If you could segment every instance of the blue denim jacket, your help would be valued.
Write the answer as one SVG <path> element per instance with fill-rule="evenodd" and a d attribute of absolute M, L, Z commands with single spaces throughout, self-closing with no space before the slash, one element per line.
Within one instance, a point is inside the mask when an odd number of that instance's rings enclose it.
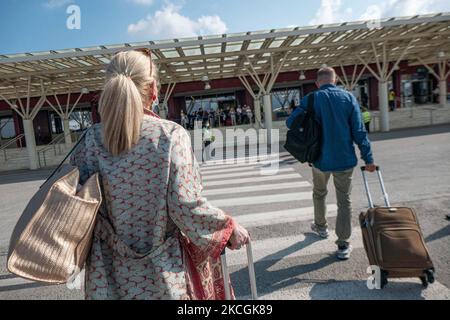
<path fill-rule="evenodd" d="M 358 146 L 361 153 L 361 157 L 367 165 L 374 162 L 372 154 L 370 142 L 364 125 L 362 121 L 360 107 L 355 97 L 349 92 L 341 89 L 331 84 L 321 86 L 315 93 L 315 99 L 314 108 L 317 120 L 322 124 L 323 136 L 322 152 L 318 161 L 312 164 L 318 169 L 325 172 L 336 171 L 344 171 L 352 168 L 356 166 L 358 162 L 355 152 L 354 143 Z M 301 112 L 306 112 L 308 96 L 305 96 L 302 100 L 299 107 L 290 115 L 286 122 L 289 129 L 296 116 Z"/>

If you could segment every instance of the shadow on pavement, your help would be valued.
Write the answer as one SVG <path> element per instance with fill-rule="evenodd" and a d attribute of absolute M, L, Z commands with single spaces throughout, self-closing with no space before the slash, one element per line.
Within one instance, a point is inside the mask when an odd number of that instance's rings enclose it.
<path fill-rule="evenodd" d="M 0 292 L 4 292 L 20 290 L 31 289 L 33 288 L 48 287 L 52 285 L 43 284 L 35 282 L 32 283 L 22 284 L 12 285 L 1 287 L 0 288 Z"/>
<path fill-rule="evenodd" d="M 428 243 L 442 238 L 450 236 L 450 224 L 446 224 L 448 225 L 432 234 L 427 237 L 426 237 L 425 241 Z"/>
<path fill-rule="evenodd" d="M 257 280 L 257 286 L 258 292 L 272 292 L 277 291 L 300 282 L 304 282 L 304 280 L 298 278 L 298 276 L 305 274 L 324 268 L 337 261 L 334 255 L 330 255 L 314 263 L 298 265 L 273 271 L 270 270 L 271 267 L 280 262 L 287 256 L 301 250 L 321 239 L 312 233 L 306 233 L 304 240 L 282 250 L 267 256 L 255 263 L 255 272 Z M 231 274 L 231 278 L 236 296 L 245 296 L 249 294 L 249 287 L 248 268 L 246 267 Z"/>
<path fill-rule="evenodd" d="M 47 168 L 45 169 L 41 169 L 33 171 L 29 170 L 25 170 L 5 172 L 0 172 L 0 185 L 15 183 L 26 182 L 45 180 L 52 172 L 52 168 Z"/>
<path fill-rule="evenodd" d="M 313 300 L 425 300 L 425 293 L 420 282 L 419 281 L 415 282 L 391 282 L 382 290 L 368 290 L 366 281 L 357 280 L 355 281 L 332 281 L 325 283 L 314 284 L 309 292 L 309 297 Z"/>
<path fill-rule="evenodd" d="M 0 172 L 0 185 L 11 184 L 16 183 L 36 181 L 45 180 L 51 173 L 54 168 L 47 168 L 43 169 L 35 170 L 33 171 L 29 170 L 25 170 L 6 172 Z"/>
<path fill-rule="evenodd" d="M 52 285 L 37 282 L 27 281 L 29 280 L 24 280 L 12 274 L 3 274 L 5 275 L 0 275 L 0 281 L 5 280 L 9 280 L 18 279 L 19 281 L 23 281 L 23 283 L 20 283 L 3 286 L 0 286 L 0 292 L 4 292 L 20 290 L 36 288 L 43 287 L 48 287 Z"/>

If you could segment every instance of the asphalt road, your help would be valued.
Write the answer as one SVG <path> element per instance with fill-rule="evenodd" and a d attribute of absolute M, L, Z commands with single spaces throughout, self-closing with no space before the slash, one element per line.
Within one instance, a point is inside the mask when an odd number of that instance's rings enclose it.
<path fill-rule="evenodd" d="M 272 160 L 280 164 L 280 171 L 275 175 L 261 174 L 261 168 L 267 166 L 263 163 L 237 163 L 229 165 L 210 163 L 202 167 L 206 197 L 213 203 L 227 211 L 247 227 L 252 235 L 258 290 L 262 299 L 450 299 L 450 223 L 444 216 L 450 212 L 450 125 L 398 131 L 371 135 L 376 163 L 381 166 L 392 205 L 410 206 L 416 209 L 437 273 L 437 282 L 424 291 L 418 279 L 406 279 L 391 281 L 384 290 L 369 290 L 366 286 L 368 262 L 364 252 L 357 217 L 359 212 L 366 209 L 367 203 L 360 173 L 355 171 L 352 197 L 354 210 L 352 242 L 354 249 L 351 259 L 345 262 L 338 261 L 335 257 L 334 232 L 328 240 L 321 240 L 309 231 L 313 216 L 311 196 L 311 169 L 298 163 L 281 149 L 279 159 Z M 38 187 L 49 171 L 17 172 L 0 175 L 0 299 L 80 299 L 83 295 L 81 291 L 69 290 L 64 286 L 47 286 L 18 279 L 6 271 L 5 265 L 8 240 L 14 224 L 27 201 Z M 247 273 L 245 251 L 228 253 L 229 268 L 236 295 L 241 298 L 248 298 L 250 293 Z M 336 213 L 334 190 L 331 182 L 328 200 L 330 225 L 333 230 Z M 375 203 L 382 205 L 383 201 L 377 187 L 376 176 L 371 175 Z"/>

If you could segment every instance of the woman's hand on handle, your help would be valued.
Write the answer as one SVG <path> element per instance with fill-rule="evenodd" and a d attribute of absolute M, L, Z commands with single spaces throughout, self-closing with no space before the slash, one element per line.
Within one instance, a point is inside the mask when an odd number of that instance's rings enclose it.
<path fill-rule="evenodd" d="M 237 223 L 236 223 L 233 231 L 231 236 L 229 240 L 229 248 L 232 250 L 239 250 L 242 246 L 247 244 L 249 242 L 250 238 L 249 234 L 247 230 Z"/>

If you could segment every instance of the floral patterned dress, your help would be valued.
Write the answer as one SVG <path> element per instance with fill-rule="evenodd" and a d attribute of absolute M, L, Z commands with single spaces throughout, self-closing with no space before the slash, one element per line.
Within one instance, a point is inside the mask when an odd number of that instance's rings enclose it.
<path fill-rule="evenodd" d="M 230 238 L 234 225 L 233 220 L 218 208 L 213 207 L 201 196 L 202 184 L 198 165 L 192 151 L 189 134 L 178 124 L 145 115 L 140 140 L 133 149 L 123 155 L 113 156 L 103 147 L 101 136 L 101 124 L 94 125 L 87 133 L 85 139 L 72 155 L 71 163 L 79 168 L 81 184 L 96 172 L 100 173 L 104 199 L 95 228 L 91 252 L 86 267 L 85 299 L 224 299 L 223 280 L 219 256 Z"/>

